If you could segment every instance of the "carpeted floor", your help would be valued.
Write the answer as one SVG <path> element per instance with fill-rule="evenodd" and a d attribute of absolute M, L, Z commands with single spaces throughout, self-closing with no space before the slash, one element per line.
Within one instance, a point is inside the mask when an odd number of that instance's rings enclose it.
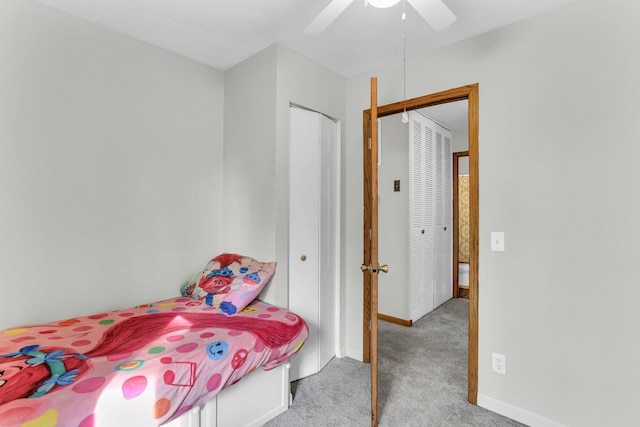
<path fill-rule="evenodd" d="M 449 301 L 418 321 L 411 328 L 379 321 L 379 423 L 380 427 L 467 426 L 523 426 L 519 423 L 467 402 L 467 339 L 468 299 L 455 299 Z M 341 359 L 335 358 L 319 373 L 292 383 L 293 403 L 288 411 L 266 424 L 270 427 L 343 426 L 370 426 L 370 366 L 348 358 Z"/>

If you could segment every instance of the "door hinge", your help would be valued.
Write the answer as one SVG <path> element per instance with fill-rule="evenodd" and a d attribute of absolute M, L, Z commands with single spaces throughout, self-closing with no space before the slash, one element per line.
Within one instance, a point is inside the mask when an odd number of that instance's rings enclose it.
<path fill-rule="evenodd" d="M 368 330 L 371 331 L 372 329 L 372 323 L 370 319 L 368 322 Z"/>
<path fill-rule="evenodd" d="M 372 240 L 372 231 L 370 228 L 368 231 L 368 236 L 369 240 Z"/>
<path fill-rule="evenodd" d="M 368 138 L 368 149 L 371 150 L 372 146 L 372 139 L 370 138 Z"/>

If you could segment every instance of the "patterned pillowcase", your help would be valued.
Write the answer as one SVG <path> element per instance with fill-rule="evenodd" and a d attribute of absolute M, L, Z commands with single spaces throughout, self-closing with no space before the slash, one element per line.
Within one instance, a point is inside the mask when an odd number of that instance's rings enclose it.
<path fill-rule="evenodd" d="M 181 290 L 182 295 L 203 301 L 227 315 L 233 315 L 242 310 L 257 297 L 275 273 L 276 262 L 263 263 L 246 256 L 225 253 L 217 256 L 210 261 L 204 269 L 193 276 L 182 285 Z"/>

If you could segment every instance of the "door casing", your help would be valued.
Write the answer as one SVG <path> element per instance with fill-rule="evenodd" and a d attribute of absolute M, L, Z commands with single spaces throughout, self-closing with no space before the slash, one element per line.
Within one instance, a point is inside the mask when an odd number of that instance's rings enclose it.
<path fill-rule="evenodd" d="M 453 155 L 453 233 L 453 256 L 452 260 L 453 268 L 453 298 L 459 298 L 459 289 L 458 285 L 459 277 L 458 278 L 459 272 L 458 266 L 459 262 L 459 192 L 458 188 L 459 184 L 459 161 L 461 157 L 469 157 L 469 151 L 465 151 L 461 152 L 454 152 Z"/>
<path fill-rule="evenodd" d="M 377 107 L 374 115 L 380 117 L 400 113 L 406 110 L 420 109 L 445 103 L 468 100 L 469 154 L 470 216 L 469 305 L 468 352 L 468 401 L 477 405 L 478 383 L 478 269 L 479 247 L 479 147 L 478 139 L 479 119 L 479 85 L 477 83 Z M 372 323 L 372 318 L 377 317 L 377 288 L 372 296 L 371 276 L 365 273 L 363 282 L 363 360 L 366 364 L 377 360 L 377 343 L 371 343 L 371 328 L 377 329 L 377 321 Z M 372 200 L 377 200 L 377 195 L 372 195 L 372 187 L 377 192 L 377 183 L 371 183 L 371 168 L 367 166 L 367 152 L 366 148 L 371 137 L 372 129 L 376 131 L 375 123 L 372 123 L 372 109 L 363 111 L 364 161 L 364 233 L 368 232 L 372 208 Z"/>

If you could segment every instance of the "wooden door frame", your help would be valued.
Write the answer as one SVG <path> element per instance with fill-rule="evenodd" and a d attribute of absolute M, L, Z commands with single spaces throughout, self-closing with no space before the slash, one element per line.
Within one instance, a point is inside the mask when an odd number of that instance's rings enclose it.
<path fill-rule="evenodd" d="M 446 103 L 467 100 L 468 104 L 469 156 L 469 174 L 470 186 L 469 193 L 470 211 L 469 215 L 470 227 L 469 306 L 468 347 L 468 401 L 473 404 L 477 404 L 478 384 L 478 269 L 479 241 L 479 143 L 478 139 L 479 119 L 479 86 L 477 83 L 377 107 L 377 117 L 382 117 L 403 112 L 405 110 L 419 109 Z M 372 345 L 370 330 L 372 317 L 371 312 L 372 304 L 371 283 L 364 274 L 363 292 L 363 362 L 370 363 L 372 359 L 377 359 L 377 354 L 372 356 L 372 349 L 377 353 L 377 343 Z M 363 111 L 364 160 L 366 177 L 367 144 L 371 135 L 371 109 Z M 368 230 L 367 218 L 371 207 L 368 187 L 369 183 L 365 180 L 364 184 L 365 218 L 364 230 Z"/>
<path fill-rule="evenodd" d="M 452 280 L 453 290 L 453 298 L 459 298 L 459 287 L 458 283 L 459 277 L 459 270 L 458 266 L 459 262 L 459 184 L 459 159 L 462 157 L 469 157 L 469 151 L 464 151 L 462 152 L 456 152 L 452 153 L 453 169 L 453 221 L 452 228 L 453 246 L 452 244 L 453 252 L 452 262 L 453 270 Z"/>

